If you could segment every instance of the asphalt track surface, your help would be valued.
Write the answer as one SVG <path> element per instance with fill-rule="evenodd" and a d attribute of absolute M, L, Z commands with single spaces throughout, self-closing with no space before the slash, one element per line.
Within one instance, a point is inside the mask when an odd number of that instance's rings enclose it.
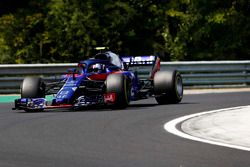
<path fill-rule="evenodd" d="M 0 104 L 0 167 L 42 167 L 53 166 L 67 167 L 71 166 L 90 167 L 236 167 L 234 166 L 246 167 L 250 166 L 250 152 L 202 143 L 185 139 L 171 134 L 165 131 L 163 127 L 165 123 L 171 120 L 182 116 L 200 112 L 218 109 L 245 105 L 249 105 L 250 101 L 250 92 L 242 92 L 238 93 L 201 94 L 193 95 L 185 95 L 181 104 L 175 105 L 157 105 L 154 99 L 149 99 L 133 103 L 125 110 L 95 109 L 89 109 L 85 111 L 79 111 L 75 112 L 58 110 L 54 111 L 35 113 L 27 113 L 20 111 L 11 111 L 13 103 L 4 103 Z"/>

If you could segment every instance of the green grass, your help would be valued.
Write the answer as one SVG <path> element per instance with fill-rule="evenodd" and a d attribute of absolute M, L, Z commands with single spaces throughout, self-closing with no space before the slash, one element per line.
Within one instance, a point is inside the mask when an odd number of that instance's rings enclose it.
<path fill-rule="evenodd" d="M 20 98 L 20 95 L 0 95 L 0 103 L 14 102 L 14 100 Z M 51 94 L 50 96 L 46 96 L 46 99 L 49 101 L 53 99 L 53 97 Z"/>

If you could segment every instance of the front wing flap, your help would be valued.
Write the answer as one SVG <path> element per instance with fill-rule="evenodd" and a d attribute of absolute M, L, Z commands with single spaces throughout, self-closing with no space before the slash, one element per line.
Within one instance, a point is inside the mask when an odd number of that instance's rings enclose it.
<path fill-rule="evenodd" d="M 69 104 L 53 105 L 48 105 L 48 103 L 46 99 L 44 98 L 19 98 L 21 99 L 16 99 L 15 102 L 15 108 L 14 106 L 13 110 L 41 110 L 46 109 L 63 108 L 70 108 L 74 106 L 70 104 Z"/>

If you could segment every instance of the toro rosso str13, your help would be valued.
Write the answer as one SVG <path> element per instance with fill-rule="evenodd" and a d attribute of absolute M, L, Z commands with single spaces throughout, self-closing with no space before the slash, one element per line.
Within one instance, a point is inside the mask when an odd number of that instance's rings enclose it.
<path fill-rule="evenodd" d="M 52 83 L 45 83 L 41 77 L 25 77 L 20 87 L 21 94 L 21 98 L 15 100 L 15 107 L 12 109 L 30 111 L 43 111 L 44 109 L 65 108 L 78 109 L 85 106 L 107 105 L 112 108 L 125 108 L 129 105 L 130 101 L 134 101 L 150 97 L 154 97 L 159 104 L 179 103 L 182 99 L 183 95 L 183 91 L 182 78 L 179 72 L 175 70 L 160 71 L 160 59 L 156 56 L 147 56 L 123 57 L 121 58 L 115 53 L 108 51 L 109 52 L 99 53 L 93 58 L 84 61 L 80 61 L 77 68 L 69 70 L 67 74 L 60 80 Z M 51 102 L 46 100 L 44 96 L 54 94 L 54 98 Z M 142 77 L 141 76 L 143 69 L 149 69 L 147 74 Z M 149 68 L 145 66 L 151 66 Z"/>

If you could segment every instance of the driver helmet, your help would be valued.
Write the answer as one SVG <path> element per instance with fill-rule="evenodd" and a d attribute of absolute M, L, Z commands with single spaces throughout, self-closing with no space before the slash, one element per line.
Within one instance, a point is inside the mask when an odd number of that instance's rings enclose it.
<path fill-rule="evenodd" d="M 96 65 L 95 63 L 92 67 L 92 69 L 96 72 L 104 72 L 105 68 L 106 67 L 102 64 L 98 63 Z"/>

